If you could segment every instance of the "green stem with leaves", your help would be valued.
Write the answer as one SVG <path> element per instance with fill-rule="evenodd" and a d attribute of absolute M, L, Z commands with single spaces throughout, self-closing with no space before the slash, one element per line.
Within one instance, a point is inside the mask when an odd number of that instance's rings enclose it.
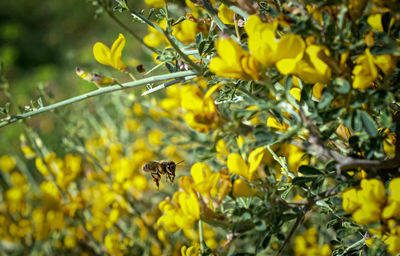
<path fill-rule="evenodd" d="M 183 71 L 174 73 L 155 76 L 134 81 L 122 84 L 124 86 L 116 85 L 110 86 L 102 88 L 71 98 L 48 106 L 38 108 L 32 111 L 23 114 L 17 115 L 12 115 L 6 120 L 0 121 L 0 128 L 24 119 L 46 112 L 68 105 L 93 97 L 113 92 L 148 84 L 177 78 L 182 78 L 195 75 L 197 73 L 194 71 Z"/>

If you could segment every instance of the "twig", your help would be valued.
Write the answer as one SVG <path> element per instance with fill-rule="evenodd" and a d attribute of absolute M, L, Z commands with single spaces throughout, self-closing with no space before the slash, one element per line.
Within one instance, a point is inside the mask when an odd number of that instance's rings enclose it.
<path fill-rule="evenodd" d="M 155 76 L 134 81 L 122 84 L 124 86 L 115 85 L 102 88 L 68 99 L 51 105 L 39 108 L 29 112 L 18 115 L 14 115 L 7 120 L 0 122 L 0 128 L 16 122 L 19 120 L 28 118 L 39 114 L 59 108 L 76 102 L 82 101 L 89 98 L 117 91 L 124 90 L 130 88 L 136 87 L 147 84 L 157 82 L 178 78 L 182 78 L 187 76 L 191 76 L 197 73 L 193 71 L 183 71 L 174 73 Z"/>
<path fill-rule="evenodd" d="M 303 222 L 305 214 L 304 210 L 307 208 L 304 208 L 302 213 L 297 217 L 296 221 L 290 231 L 288 235 L 283 244 L 276 255 L 277 256 L 281 255 L 284 249 L 290 241 L 292 237 L 299 225 Z"/>
<path fill-rule="evenodd" d="M 199 74 L 202 74 L 203 72 L 202 68 L 194 63 L 189 57 L 189 56 L 183 53 L 181 49 L 177 46 L 168 33 L 168 32 L 163 30 L 163 33 L 164 35 L 167 39 L 170 44 L 176 51 L 181 58 L 194 70 Z"/>

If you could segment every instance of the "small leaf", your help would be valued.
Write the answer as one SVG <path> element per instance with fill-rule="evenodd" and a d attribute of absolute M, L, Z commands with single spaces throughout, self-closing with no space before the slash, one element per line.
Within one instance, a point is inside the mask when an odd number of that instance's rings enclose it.
<path fill-rule="evenodd" d="M 149 11 L 147 18 L 150 19 L 153 14 L 154 13 L 156 9 L 155 8 L 151 8 Z"/>
<path fill-rule="evenodd" d="M 334 98 L 334 97 L 331 92 L 327 91 L 323 93 L 323 95 L 319 102 L 318 107 L 317 105 L 318 109 L 323 109 L 330 105 L 330 104 Z"/>
<path fill-rule="evenodd" d="M 42 98 L 40 96 L 39 99 L 38 98 L 37 102 L 40 107 L 41 107 L 45 106 L 43 104 Z"/>
<path fill-rule="evenodd" d="M 335 87 L 336 92 L 340 93 L 341 94 L 347 94 L 350 90 L 351 87 L 349 82 L 345 79 L 341 78 L 336 78 L 333 82 L 334 85 L 337 85 L 337 87 Z"/>
<path fill-rule="evenodd" d="M 382 26 L 385 32 L 387 33 L 389 30 L 389 28 L 391 20 L 391 13 L 389 12 L 387 12 L 382 15 L 381 20 Z"/>
<path fill-rule="evenodd" d="M 255 225 L 255 230 L 260 231 L 265 231 L 267 227 L 265 222 L 264 220 L 260 220 L 255 223 L 256 227 Z"/>
<path fill-rule="evenodd" d="M 375 137 L 376 137 L 378 133 L 377 128 L 375 121 L 371 118 L 369 114 L 362 110 L 360 110 L 360 115 L 363 126 L 366 131 L 370 136 Z"/>
<path fill-rule="evenodd" d="M 310 176 L 317 175 L 323 175 L 325 174 L 321 171 L 313 167 L 307 165 L 304 165 L 300 166 L 298 171 L 303 174 L 307 176 L 308 175 L 312 175 Z"/>
<path fill-rule="evenodd" d="M 8 116 L 10 112 L 10 109 L 11 103 L 9 102 L 8 101 L 5 105 L 5 112 Z"/>
<path fill-rule="evenodd" d="M 360 132 L 362 129 L 362 124 L 360 111 L 356 110 L 352 113 L 352 119 L 351 126 L 355 131 Z"/>
<path fill-rule="evenodd" d="M 271 238 L 271 234 L 269 233 L 267 233 L 267 234 L 264 238 L 261 244 L 262 248 L 265 248 L 263 249 L 267 248 L 270 242 Z"/>
<path fill-rule="evenodd" d="M 292 180 L 292 184 L 295 185 L 303 185 L 308 182 L 313 181 L 315 178 L 308 176 L 310 177 L 296 177 Z"/>

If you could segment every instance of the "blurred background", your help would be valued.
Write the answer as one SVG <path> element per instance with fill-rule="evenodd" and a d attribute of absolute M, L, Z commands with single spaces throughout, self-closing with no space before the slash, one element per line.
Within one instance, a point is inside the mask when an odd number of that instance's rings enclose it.
<path fill-rule="evenodd" d="M 15 1 L 0 1 L 0 60 L 3 75 L 0 85 L 3 89 L 7 82 L 15 103 L 11 107 L 11 113 L 19 113 L 15 105 L 24 106 L 29 106 L 31 100 L 36 101 L 40 96 L 46 105 L 96 89 L 94 85 L 79 78 L 75 73 L 75 68 L 79 67 L 90 72 L 95 72 L 116 77 L 122 82 L 130 77 L 122 75 L 110 67 L 104 66 L 96 62 L 92 53 L 92 47 L 98 40 L 110 46 L 120 33 L 125 33 L 127 44 L 123 53 L 123 60 L 133 68 L 138 64 L 150 61 L 150 53 L 140 46 L 137 41 L 112 20 L 92 1 L 73 0 L 65 1 L 39 0 L 19 0 Z M 31 127 L 40 131 L 49 146 L 59 144 L 60 138 L 56 131 L 60 129 L 57 124 L 52 113 L 45 113 L 28 120 Z M 0 129 L 0 153 L 19 151 L 19 138 L 23 128 L 19 122 Z M 147 26 L 131 22 L 131 18 L 128 14 L 117 16 L 130 26 L 139 34 L 143 36 L 147 31 Z M 58 111 L 78 111 L 81 107 L 90 108 L 97 99 L 90 99 L 72 106 L 68 106 Z M 9 100 L 1 89 L 0 92 L 0 107 L 4 107 Z M 130 7 L 142 8 L 140 1 L 128 2 Z"/>

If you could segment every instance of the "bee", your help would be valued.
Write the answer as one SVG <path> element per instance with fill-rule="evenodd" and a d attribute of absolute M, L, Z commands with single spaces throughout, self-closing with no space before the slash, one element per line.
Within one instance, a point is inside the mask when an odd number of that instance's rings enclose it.
<path fill-rule="evenodd" d="M 159 182 L 164 174 L 166 175 L 166 180 L 169 180 L 172 184 L 175 178 L 175 173 L 176 165 L 178 165 L 183 162 L 183 160 L 177 163 L 173 162 L 175 161 L 164 160 L 159 162 L 153 161 L 148 163 L 143 167 L 143 171 L 151 174 L 153 180 L 156 184 L 158 190 L 159 188 Z"/>

